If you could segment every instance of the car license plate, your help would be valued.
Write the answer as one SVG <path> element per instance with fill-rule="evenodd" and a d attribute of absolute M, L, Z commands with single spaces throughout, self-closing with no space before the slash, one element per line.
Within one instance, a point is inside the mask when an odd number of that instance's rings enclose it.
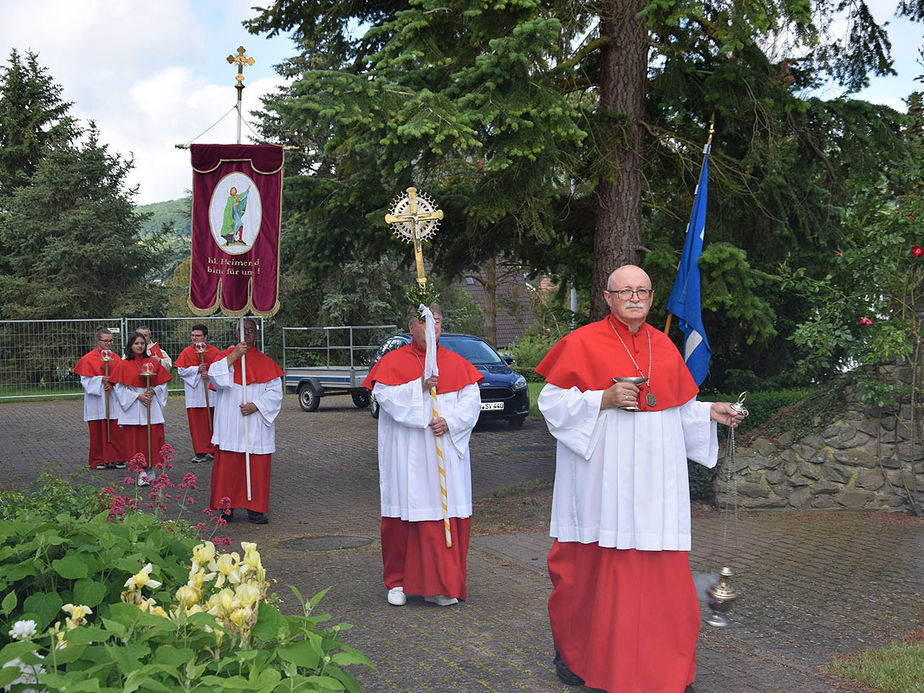
<path fill-rule="evenodd" d="M 482 402 L 480 406 L 482 411 L 499 410 L 504 410 L 504 402 Z"/>

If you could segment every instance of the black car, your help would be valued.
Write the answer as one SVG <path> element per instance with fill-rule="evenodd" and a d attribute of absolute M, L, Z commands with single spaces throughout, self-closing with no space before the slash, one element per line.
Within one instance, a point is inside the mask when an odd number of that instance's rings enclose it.
<path fill-rule="evenodd" d="M 485 378 L 480 382 L 481 412 L 479 421 L 487 420 L 506 419 L 514 426 L 521 426 L 529 412 L 529 394 L 525 378 L 511 369 L 512 358 L 502 356 L 489 344 L 480 338 L 472 335 L 452 333 L 442 333 L 439 341 L 440 345 L 455 352 L 473 364 Z M 371 359 L 370 367 L 387 352 L 411 343 L 413 337 L 407 333 L 393 335 L 385 340 Z M 373 396 L 370 402 L 370 411 L 373 417 L 378 418 L 379 410 L 378 404 Z"/>

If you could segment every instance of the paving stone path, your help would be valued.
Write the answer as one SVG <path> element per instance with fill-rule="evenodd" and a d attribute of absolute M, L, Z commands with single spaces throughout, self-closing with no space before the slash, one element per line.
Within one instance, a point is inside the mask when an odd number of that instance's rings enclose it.
<path fill-rule="evenodd" d="M 550 589 L 544 558 L 552 541 L 545 533 L 472 537 L 468 566 L 468 602 L 444 609 L 412 598 L 404 608 L 388 607 L 381 577 L 375 420 L 342 397 L 324 398 L 318 412 L 302 413 L 293 396 L 287 396 L 277 426 L 277 452 L 273 460 L 270 524 L 260 527 L 236 520 L 227 530 L 234 541 L 257 541 L 269 575 L 279 580 L 278 592 L 295 608 L 285 584 L 294 585 L 306 596 L 331 588 L 319 607 L 336 621 L 354 624 L 344 639 L 375 662 L 375 671 L 353 667 L 365 692 L 564 691 L 551 666 L 552 646 L 545 605 Z M 727 628 L 715 629 L 703 623 L 698 644 L 697 693 L 865 690 L 823 675 L 821 668 L 830 658 L 901 638 L 907 630 L 924 626 L 924 521 L 906 516 L 848 513 L 801 515 L 766 513 L 740 516 L 712 514 L 693 518 L 694 545 L 690 559 L 694 571 L 715 572 L 726 563 L 735 570 L 734 586 L 740 595 Z M 86 435 L 79 399 L 0 403 L 0 487 L 32 483 L 41 471 L 68 473 L 86 468 Z M 520 430 L 494 424 L 477 429 L 472 438 L 473 480 L 475 497 L 521 481 L 554 476 L 554 445 L 542 421 L 531 417 Z M 208 489 L 209 466 L 187 462 L 192 457 L 182 397 L 171 396 L 167 409 L 167 439 L 175 448 L 176 479 L 189 470 L 199 475 L 200 489 Z M 85 474 L 100 483 L 115 483 L 124 473 L 113 470 Z M 207 491 L 200 490 L 196 501 L 207 502 Z"/>

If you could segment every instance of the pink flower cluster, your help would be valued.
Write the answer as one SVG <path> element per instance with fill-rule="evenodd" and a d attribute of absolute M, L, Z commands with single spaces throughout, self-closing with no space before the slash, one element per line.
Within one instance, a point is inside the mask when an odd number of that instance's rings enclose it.
<path fill-rule="evenodd" d="M 872 325 L 873 321 L 869 318 L 864 316 L 859 318 L 858 324 L 864 326 Z"/>

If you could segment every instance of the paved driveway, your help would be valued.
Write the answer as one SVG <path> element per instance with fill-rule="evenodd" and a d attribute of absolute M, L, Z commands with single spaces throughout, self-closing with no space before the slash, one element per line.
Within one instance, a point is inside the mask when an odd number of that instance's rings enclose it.
<path fill-rule="evenodd" d="M 376 671 L 355 670 L 364 691 L 571 691 L 558 682 L 551 666 L 552 646 L 545 605 L 550 589 L 544 560 L 551 541 L 544 533 L 473 537 L 469 557 L 468 602 L 444 609 L 412 599 L 404 609 L 387 606 L 381 577 L 375 420 L 342 397 L 324 398 L 318 412 L 302 413 L 293 396 L 287 396 L 277 425 L 278 451 L 274 456 L 269 526 L 232 522 L 228 532 L 234 540 L 258 541 L 269 575 L 280 581 L 279 593 L 294 609 L 286 584 L 294 584 L 305 596 L 330 587 L 320 607 L 337 621 L 355 624 L 345 639 L 375 661 Z M 715 515 L 693 518 L 694 546 L 690 561 L 695 571 L 713 572 L 726 563 L 736 571 L 735 588 L 741 593 L 727 629 L 715 629 L 703 623 L 698 649 L 697 692 L 861 690 L 823 676 L 819 669 L 829 658 L 898 638 L 924 622 L 924 522 L 909 517 L 853 513 L 799 515 L 766 513 L 738 518 Z M 0 403 L 0 486 L 15 486 L 33 481 L 41 470 L 66 473 L 86 467 L 86 430 L 79 400 Z M 521 430 L 495 425 L 477 429 L 472 439 L 473 479 L 475 496 L 528 479 L 553 476 L 554 443 L 540 420 L 530 418 Z M 176 449 L 176 479 L 188 470 L 198 474 L 202 490 L 208 487 L 208 467 L 187 462 L 192 455 L 181 397 L 171 397 L 167 411 L 167 439 Z M 92 479 L 110 484 L 123 475 L 114 471 L 94 472 Z M 199 492 L 200 507 L 208 500 L 205 490 Z"/>

